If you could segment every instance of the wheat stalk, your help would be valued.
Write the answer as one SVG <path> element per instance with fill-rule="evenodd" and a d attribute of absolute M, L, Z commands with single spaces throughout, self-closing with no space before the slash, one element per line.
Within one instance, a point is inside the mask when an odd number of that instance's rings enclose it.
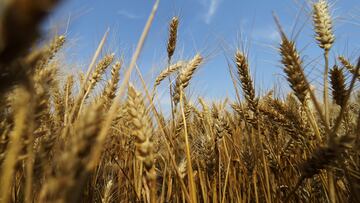
<path fill-rule="evenodd" d="M 329 63 L 328 54 L 331 47 L 335 40 L 335 36 L 333 35 L 332 28 L 332 22 L 328 7 L 329 7 L 327 0 L 319 0 L 318 2 L 313 4 L 313 17 L 314 29 L 317 35 L 316 40 L 318 41 L 319 45 L 324 51 L 325 66 L 324 75 L 324 86 L 323 97 L 325 116 L 325 122 L 329 125 L 329 98 L 328 91 Z"/>

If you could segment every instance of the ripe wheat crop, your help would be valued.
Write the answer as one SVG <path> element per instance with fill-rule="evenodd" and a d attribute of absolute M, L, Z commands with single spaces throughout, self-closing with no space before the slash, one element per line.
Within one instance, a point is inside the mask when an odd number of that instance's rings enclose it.
<path fill-rule="evenodd" d="M 353 61 L 346 56 L 330 54 L 336 39 L 329 4 L 326 0 L 313 1 L 311 17 L 314 34 L 314 46 L 318 45 L 323 53 L 323 85 L 321 89 L 322 97 L 318 97 L 306 71 L 295 41 L 283 30 L 280 19 L 274 15 L 274 23 L 281 37 L 277 48 L 284 75 L 290 87 L 290 92 L 284 94 L 284 98 L 278 97 L 271 90 L 263 96 L 258 95 L 251 74 L 252 67 L 247 53 L 239 49 L 233 51 L 230 70 L 236 94 L 236 100 L 227 98 L 216 102 L 208 101 L 188 93 L 193 78 L 200 68 L 206 68 L 207 57 L 201 52 L 186 60 L 176 57 L 181 18 L 174 16 L 169 23 L 167 45 L 163 50 L 167 55 L 167 64 L 154 79 L 154 84 L 145 84 L 140 72 L 133 70 L 159 3 L 155 4 L 133 57 L 128 67 L 125 58 L 118 58 L 113 54 L 99 55 L 108 34 L 105 34 L 87 71 L 79 74 L 64 74 L 56 56 L 68 42 L 64 35 L 53 36 L 53 40 L 38 46 L 40 24 L 56 5 L 57 1 L 12 0 L 2 4 L 0 21 L 0 202 L 193 202 L 360 202 L 360 93 L 358 89 L 360 74 L 360 59 Z M 164 84 L 171 99 L 171 115 L 163 114 L 157 100 L 159 84 Z M 131 73 L 142 81 L 142 86 L 133 85 L 129 80 Z M 105 74 L 109 68 L 110 77 L 105 82 Z M 329 62 L 337 61 L 331 68 Z"/>

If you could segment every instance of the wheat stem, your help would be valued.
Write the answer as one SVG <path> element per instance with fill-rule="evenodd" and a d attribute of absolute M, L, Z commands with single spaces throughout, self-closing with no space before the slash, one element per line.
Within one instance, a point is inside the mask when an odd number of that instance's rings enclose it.
<path fill-rule="evenodd" d="M 324 76 L 324 86 L 323 99 L 324 105 L 325 121 L 328 126 L 330 125 L 329 122 L 330 118 L 329 105 L 329 92 L 328 94 L 329 86 L 328 78 L 329 76 L 329 60 L 328 55 L 329 55 L 328 51 L 325 51 L 324 55 L 325 63 L 325 68 L 323 78 Z"/>

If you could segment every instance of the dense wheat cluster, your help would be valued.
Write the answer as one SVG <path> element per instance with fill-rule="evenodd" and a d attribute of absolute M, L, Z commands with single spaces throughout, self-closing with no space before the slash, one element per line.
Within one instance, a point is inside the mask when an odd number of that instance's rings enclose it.
<path fill-rule="evenodd" d="M 167 46 L 163 48 L 168 57 L 168 64 L 154 80 L 154 84 L 145 84 L 140 72 L 132 71 L 156 10 L 155 5 L 130 64 L 112 54 L 99 55 L 106 39 L 106 34 L 101 42 L 87 71 L 83 73 L 65 75 L 56 55 L 67 42 L 61 34 L 43 46 L 36 46 L 40 24 L 57 1 L 12 0 L 2 4 L 0 24 L 0 202 L 200 202 L 360 202 L 360 95 L 358 91 L 360 60 L 351 61 L 345 56 L 335 56 L 333 68 L 329 68 L 329 52 L 335 42 L 328 2 L 324 0 L 312 4 L 315 40 L 324 52 L 324 71 L 323 98 L 319 98 L 306 74 L 301 55 L 298 51 L 295 43 L 283 30 L 279 19 L 274 16 L 281 38 L 278 50 L 283 70 L 292 92 L 285 93 L 285 97 L 277 97 L 272 90 L 262 96 L 258 95 L 251 76 L 252 67 L 246 52 L 234 49 L 232 75 L 236 96 L 234 100 L 226 98 L 222 101 L 212 102 L 187 94 L 191 81 L 199 68 L 206 66 L 206 57 L 200 52 L 188 60 L 182 60 L 175 57 L 180 17 L 173 17 L 169 24 Z M 166 83 L 171 100 L 170 115 L 163 114 L 158 104 L 157 87 Z M 141 85 L 131 84 L 129 80 L 131 72 L 142 81 Z M 108 72 L 108 81 L 99 85 Z"/>

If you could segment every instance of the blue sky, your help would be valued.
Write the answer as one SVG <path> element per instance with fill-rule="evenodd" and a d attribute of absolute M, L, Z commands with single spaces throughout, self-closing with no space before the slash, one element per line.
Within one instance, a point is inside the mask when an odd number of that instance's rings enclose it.
<path fill-rule="evenodd" d="M 234 89 L 229 75 L 226 57 L 232 61 L 233 54 L 237 47 L 245 46 L 249 52 L 249 58 L 253 75 L 257 89 L 264 91 L 276 84 L 286 92 L 287 85 L 284 79 L 276 49 L 278 45 L 279 39 L 272 16 L 273 11 L 277 13 L 285 30 L 288 34 L 300 32 L 300 36 L 296 38 L 297 46 L 303 56 L 309 76 L 316 86 L 321 84 L 318 78 L 321 74 L 319 67 L 323 62 L 321 57 L 322 53 L 313 39 L 314 35 L 309 17 L 310 8 L 306 0 L 162 0 L 144 48 L 139 59 L 138 63 L 147 82 L 152 82 L 159 71 L 164 68 L 167 54 L 166 53 L 167 25 L 172 16 L 176 15 L 180 16 L 180 21 L 178 45 L 174 59 L 189 59 L 198 51 L 207 57 L 205 65 L 197 72 L 189 91 L 196 90 L 196 94 L 213 99 L 223 98 L 225 96 L 234 97 Z M 68 60 L 85 69 L 101 38 L 108 27 L 110 28 L 110 34 L 104 52 L 114 52 L 125 57 L 125 62 L 129 62 L 132 53 L 154 2 L 149 0 L 65 0 L 46 24 L 47 29 L 56 29 L 61 34 L 65 34 L 68 39 Z M 339 54 L 345 54 L 353 59 L 360 54 L 360 0 L 340 0 L 331 2 L 332 6 L 331 10 L 334 17 L 336 38 L 335 45 L 331 52 L 332 56 Z M 298 25 L 293 28 L 296 21 Z"/>

